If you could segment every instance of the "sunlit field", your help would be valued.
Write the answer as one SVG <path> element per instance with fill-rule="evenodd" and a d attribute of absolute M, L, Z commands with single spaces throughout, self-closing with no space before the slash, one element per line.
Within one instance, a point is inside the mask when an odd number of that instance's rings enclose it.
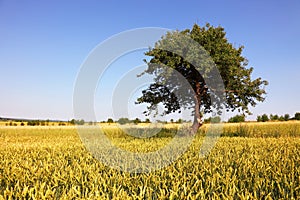
<path fill-rule="evenodd" d="M 273 123 L 259 123 L 225 124 L 221 135 L 212 151 L 204 157 L 199 157 L 199 151 L 208 126 L 208 124 L 202 127 L 189 149 L 176 161 L 167 167 L 150 173 L 130 173 L 116 170 L 102 164 L 89 153 L 81 142 L 75 127 L 71 126 L 61 127 L 57 126 L 49 127 L 25 127 L 15 126 L 10 127 L 2 126 L 0 130 L 0 199 L 297 199 L 300 195 L 300 122 L 289 122 Z M 103 128 L 105 133 L 116 145 L 129 151 L 138 152 L 149 152 L 161 148 L 170 141 L 178 125 L 169 123 L 158 135 L 148 139 L 140 139 L 129 136 L 119 130 L 115 124 L 104 124 Z M 144 127 L 140 125 L 140 130 Z"/>

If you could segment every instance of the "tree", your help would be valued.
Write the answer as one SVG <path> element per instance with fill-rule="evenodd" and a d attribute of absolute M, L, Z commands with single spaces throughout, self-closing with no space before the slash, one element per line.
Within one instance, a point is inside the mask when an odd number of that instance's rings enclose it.
<path fill-rule="evenodd" d="M 300 113 L 298 112 L 296 113 L 295 114 L 294 119 L 296 120 L 300 120 Z"/>
<path fill-rule="evenodd" d="M 277 119 L 280 121 L 286 121 L 284 117 L 285 116 L 281 116 Z"/>
<path fill-rule="evenodd" d="M 206 119 L 204 119 L 204 123 L 220 123 L 221 121 L 221 117 L 217 116 L 213 117 L 210 117 Z"/>
<path fill-rule="evenodd" d="M 75 125 L 75 119 L 72 119 L 70 122 L 70 124 Z"/>
<path fill-rule="evenodd" d="M 150 61 L 145 61 L 148 67 L 140 76 L 146 73 L 148 74 L 155 75 L 154 82 L 146 89 L 142 91 L 142 96 L 137 99 L 137 104 L 146 103 L 150 104 L 144 113 L 148 115 L 153 111 L 157 110 L 158 104 L 161 103 L 165 106 L 164 115 L 174 112 L 180 112 L 180 108 L 193 108 L 194 121 L 192 127 L 192 133 L 196 132 L 202 124 L 202 117 L 201 113 L 208 113 L 212 112 L 214 108 L 224 108 L 228 111 L 240 110 L 250 115 L 249 106 L 255 106 L 258 102 L 262 102 L 266 93 L 263 87 L 269 83 L 259 78 L 252 80 L 251 76 L 253 68 L 247 68 L 248 62 L 246 58 L 242 56 L 243 45 L 235 49 L 233 44 L 229 43 L 226 37 L 226 33 L 222 27 L 214 27 L 208 24 L 204 27 L 195 24 L 191 30 L 169 32 L 154 44 L 154 48 L 151 48 L 144 54 L 151 57 Z M 212 62 L 201 52 L 196 51 L 194 46 L 187 42 L 182 41 L 182 36 L 191 38 L 203 47 L 205 51 L 210 57 L 215 64 L 223 80 L 225 89 L 225 102 L 218 103 L 212 102 L 212 98 L 217 92 L 207 84 L 206 79 L 210 74 L 200 74 L 198 68 L 204 68 Z M 178 93 L 182 85 L 182 81 L 171 81 L 176 80 L 175 73 L 180 73 L 188 83 L 192 89 L 186 91 L 189 95 Z M 201 60 L 201 65 L 197 66 L 186 60 Z M 172 49 L 176 49 L 176 53 L 165 50 L 168 45 Z M 168 66 L 168 69 L 174 69 L 172 73 L 168 70 L 159 66 Z"/>
<path fill-rule="evenodd" d="M 285 114 L 284 116 L 284 120 L 287 121 L 290 119 L 290 115 L 289 114 Z"/>
<path fill-rule="evenodd" d="M 135 124 L 141 123 L 141 120 L 139 118 L 135 118 L 133 121 L 134 125 Z"/>
<path fill-rule="evenodd" d="M 179 124 L 183 123 L 183 119 L 179 118 L 180 119 L 176 120 L 176 123 L 180 123 Z"/>
<path fill-rule="evenodd" d="M 78 125 L 84 125 L 85 123 L 85 121 L 83 119 L 79 120 L 72 119 L 70 122 L 70 124 L 75 125 L 75 124 Z"/>
<path fill-rule="evenodd" d="M 269 118 L 267 114 L 263 114 L 261 117 L 262 122 L 266 122 L 269 121 Z"/>
<path fill-rule="evenodd" d="M 108 118 L 107 123 L 113 123 L 114 122 L 112 118 Z"/>
<path fill-rule="evenodd" d="M 230 118 L 228 121 L 228 122 L 232 123 L 245 122 L 245 115 L 235 115 L 235 116 Z"/>
<path fill-rule="evenodd" d="M 127 118 L 120 118 L 117 122 L 122 125 L 129 123 L 130 123 L 130 120 Z"/>
<path fill-rule="evenodd" d="M 279 119 L 279 117 L 276 113 L 275 115 L 270 114 L 270 118 L 269 119 L 273 121 L 275 121 Z"/>
<path fill-rule="evenodd" d="M 146 118 L 144 122 L 145 123 L 151 123 L 151 122 L 149 118 Z"/>
<path fill-rule="evenodd" d="M 257 116 L 257 122 L 262 122 L 262 117 L 261 116 Z"/>
<path fill-rule="evenodd" d="M 78 121 L 77 124 L 80 125 L 84 125 L 85 123 L 86 122 L 82 119 Z"/>

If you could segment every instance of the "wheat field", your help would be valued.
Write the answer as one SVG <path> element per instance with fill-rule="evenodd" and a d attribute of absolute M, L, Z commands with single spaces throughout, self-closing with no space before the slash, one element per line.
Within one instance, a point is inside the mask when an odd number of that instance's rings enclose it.
<path fill-rule="evenodd" d="M 81 142 L 75 127 L 0 127 L 0 199 L 300 199 L 300 138 L 298 122 L 289 122 L 287 123 L 273 123 L 225 124 L 223 128 L 223 137 L 219 138 L 216 144 L 209 154 L 203 157 L 198 156 L 205 132 L 205 125 L 194 139 L 192 144 L 187 151 L 177 160 L 165 168 L 149 173 L 130 173 L 110 168 L 97 160 L 89 153 Z M 168 134 L 148 139 L 138 139 L 124 136 L 111 125 L 107 125 L 106 132 L 116 145 L 129 151 L 146 152 L 153 151 L 167 144 L 171 138 Z"/>

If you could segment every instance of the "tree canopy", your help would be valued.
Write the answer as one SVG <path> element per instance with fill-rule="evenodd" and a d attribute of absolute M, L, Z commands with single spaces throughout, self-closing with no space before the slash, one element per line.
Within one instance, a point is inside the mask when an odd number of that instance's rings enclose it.
<path fill-rule="evenodd" d="M 213 108 L 224 108 L 228 111 L 240 110 L 244 113 L 250 114 L 249 106 L 254 106 L 259 102 L 264 101 L 266 92 L 264 88 L 268 83 L 260 78 L 252 79 L 251 75 L 253 71 L 253 67 L 248 67 L 248 61 L 242 54 L 243 46 L 236 47 L 227 40 L 224 28 L 220 26 L 216 27 L 206 24 L 203 28 L 196 24 L 190 29 L 179 31 L 169 32 L 155 43 L 154 47 L 150 49 L 144 54 L 151 57 L 150 61 L 144 60 L 147 64 L 148 68 L 142 74 L 147 73 L 155 76 L 154 83 L 142 92 L 142 96 L 137 99 L 137 103 L 146 103 L 150 104 L 144 114 L 149 114 L 154 110 L 156 110 L 159 103 L 163 103 L 165 110 L 165 114 L 167 114 L 178 111 L 182 108 L 194 108 L 194 119 L 193 130 L 196 131 L 201 125 L 201 121 L 202 113 L 211 113 Z M 216 67 L 224 85 L 224 102 L 215 103 L 218 98 L 212 98 L 216 92 L 216 88 L 212 88 L 208 80 L 214 80 L 214 74 L 210 74 L 211 69 L 207 66 L 213 65 Z M 199 44 L 205 52 L 197 51 L 196 47 L 187 39 L 185 43 L 181 40 L 182 36 L 189 38 Z M 188 82 L 190 89 L 183 87 L 184 82 L 178 79 L 178 73 Z M 172 48 L 165 48 L 167 46 Z"/>

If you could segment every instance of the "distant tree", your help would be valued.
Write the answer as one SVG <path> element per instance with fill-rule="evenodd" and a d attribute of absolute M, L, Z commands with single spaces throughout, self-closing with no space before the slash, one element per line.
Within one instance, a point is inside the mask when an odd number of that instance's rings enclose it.
<path fill-rule="evenodd" d="M 272 121 L 275 121 L 279 119 L 279 117 L 276 113 L 275 115 L 270 114 L 270 118 L 268 118 Z"/>
<path fill-rule="evenodd" d="M 296 112 L 298 113 L 295 113 L 294 119 L 296 120 L 300 120 L 300 112 Z"/>
<path fill-rule="evenodd" d="M 84 125 L 85 123 L 86 122 L 82 119 L 80 120 L 79 120 L 77 124 L 80 125 Z"/>
<path fill-rule="evenodd" d="M 290 115 L 289 114 L 285 114 L 284 116 L 284 120 L 287 121 L 290 119 Z"/>
<path fill-rule="evenodd" d="M 204 123 L 210 123 L 211 119 L 211 117 L 204 119 Z"/>
<path fill-rule="evenodd" d="M 85 123 L 85 121 L 83 119 L 79 120 L 72 119 L 69 123 L 72 125 L 76 125 L 74 124 L 79 125 L 84 125 Z"/>
<path fill-rule="evenodd" d="M 75 119 L 72 119 L 70 122 L 70 124 L 75 125 Z"/>
<path fill-rule="evenodd" d="M 269 118 L 267 114 L 264 114 L 261 116 L 262 122 L 266 122 L 269 121 Z"/>
<path fill-rule="evenodd" d="M 170 119 L 170 122 L 173 123 L 174 123 L 174 119 Z"/>
<path fill-rule="evenodd" d="M 32 121 L 28 121 L 27 124 L 29 126 L 35 126 L 35 122 L 31 120 Z"/>
<path fill-rule="evenodd" d="M 221 121 L 221 117 L 220 116 L 216 116 L 211 118 L 211 123 L 220 123 Z"/>
<path fill-rule="evenodd" d="M 245 122 L 245 115 L 241 114 L 243 115 L 235 115 L 235 116 L 230 118 L 228 121 L 228 122 L 232 123 Z"/>
<path fill-rule="evenodd" d="M 257 122 L 262 122 L 262 117 L 258 115 L 257 118 Z"/>
<path fill-rule="evenodd" d="M 265 92 L 264 87 L 268 83 L 260 78 L 252 79 L 253 68 L 247 68 L 248 62 L 246 58 L 242 56 L 243 45 L 237 48 L 228 41 L 223 27 L 214 27 L 208 24 L 204 27 L 195 24 L 192 29 L 187 29 L 180 31 L 169 32 L 150 49 L 144 54 L 151 57 L 150 62 L 145 61 L 149 67 L 140 75 L 147 74 L 155 75 L 154 82 L 147 89 L 142 91 L 142 96 L 137 99 L 137 103 L 146 103 L 150 104 L 144 114 L 149 115 L 151 111 L 155 111 L 160 103 L 164 104 L 165 110 L 164 114 L 169 114 L 173 112 L 179 112 L 181 108 L 194 108 L 194 121 L 192 127 L 192 133 L 196 133 L 200 126 L 202 125 L 201 112 L 207 113 L 211 113 L 214 108 L 225 108 L 230 111 L 241 110 L 246 113 L 250 113 L 248 106 L 254 106 L 259 102 L 264 101 L 264 96 Z M 200 60 L 204 64 L 210 63 L 203 53 L 198 51 L 196 47 L 182 38 L 191 38 L 202 46 L 213 61 L 219 71 L 224 83 L 225 89 L 225 96 L 226 102 L 213 103 L 211 97 L 218 92 L 208 86 L 205 79 L 208 74 L 200 74 L 197 69 L 203 66 L 195 66 L 184 58 L 187 56 L 192 60 Z M 173 81 L 177 75 L 168 71 L 161 69 L 161 65 L 167 66 L 173 69 L 182 75 L 190 85 L 192 89 L 187 91 L 191 95 L 175 95 L 177 91 L 183 87 L 180 81 Z M 176 53 L 165 50 L 166 48 L 179 50 Z"/>
<path fill-rule="evenodd" d="M 217 116 L 215 117 L 210 117 L 204 120 L 204 123 L 220 123 L 221 121 L 221 117 Z"/>
<path fill-rule="evenodd" d="M 151 123 L 151 122 L 149 118 L 146 118 L 144 122 L 145 123 Z"/>
<path fill-rule="evenodd" d="M 179 118 L 180 119 L 176 120 L 176 123 L 183 123 L 183 119 Z"/>
<path fill-rule="evenodd" d="M 127 118 L 120 118 L 117 122 L 122 125 L 132 122 Z"/>
<path fill-rule="evenodd" d="M 22 123 L 19 125 L 24 126 L 25 125 L 24 122 L 20 122 Z"/>
<path fill-rule="evenodd" d="M 135 124 L 141 123 L 141 120 L 139 118 L 135 118 L 133 121 L 134 125 Z"/>
<path fill-rule="evenodd" d="M 284 116 L 281 116 L 277 119 L 280 121 L 285 121 L 285 120 Z"/>
<path fill-rule="evenodd" d="M 111 118 L 108 118 L 107 123 L 113 123 L 115 121 Z"/>

